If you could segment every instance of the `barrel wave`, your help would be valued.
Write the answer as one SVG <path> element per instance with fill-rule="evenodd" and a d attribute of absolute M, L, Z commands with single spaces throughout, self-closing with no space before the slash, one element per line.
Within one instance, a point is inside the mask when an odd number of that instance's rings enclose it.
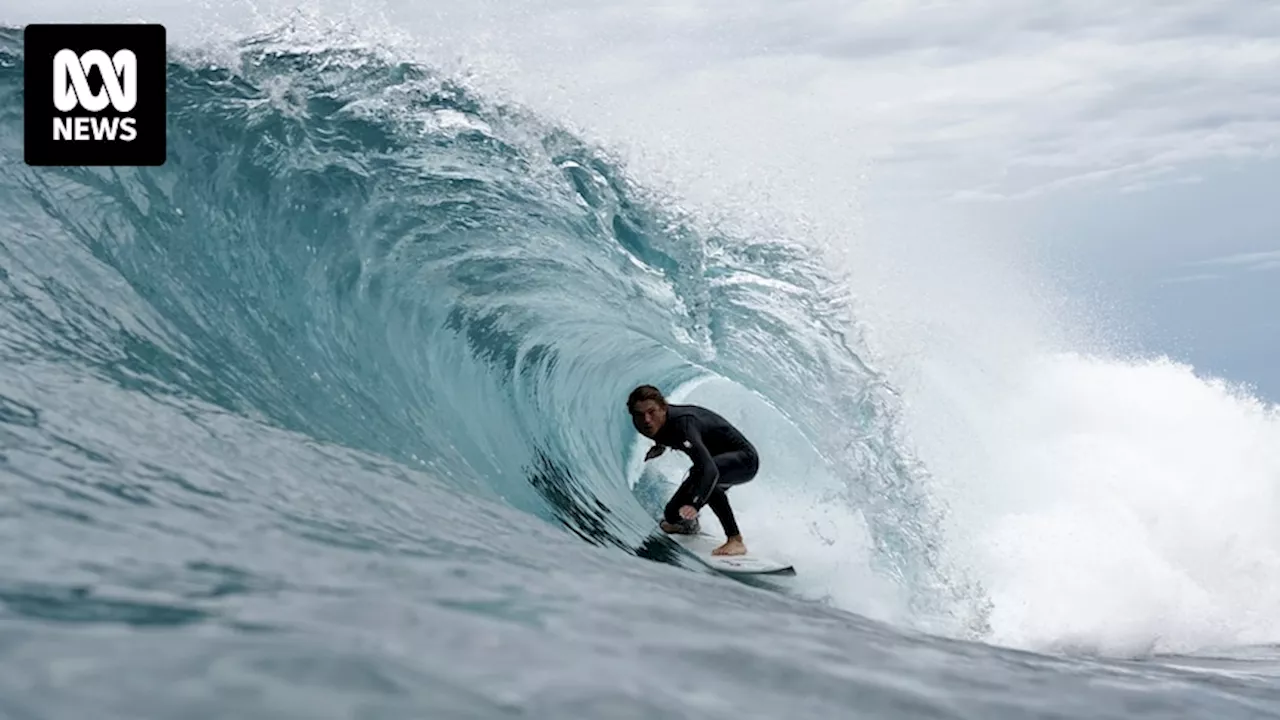
<path fill-rule="evenodd" d="M 653 382 L 671 392 L 706 376 L 731 380 L 811 441 L 867 513 L 878 560 L 926 603 L 945 582 L 930 551 L 930 511 L 893 436 L 890 392 L 859 357 L 839 290 L 802 248 L 769 238 L 725 237 L 631 184 L 609 155 L 514 108 L 483 100 L 426 67 L 394 62 L 364 50 L 295 51 L 264 37 L 245 42 L 235 68 L 190 60 L 170 64 L 169 159 L 163 168 L 16 168 L 5 173 L 10 256 L 26 253 L 47 265 L 34 294 L 22 274 L 27 262 L 7 274 L 13 318 L 9 352 L 77 363 L 134 390 L 188 396 L 304 435 L 421 467 L 459 487 L 561 523 L 589 542 L 633 548 L 635 534 L 651 532 L 653 519 L 631 494 L 635 437 L 622 404 L 634 385 Z M 17 33 L 7 37 L 7 98 L 19 100 L 22 68 Z M 5 136 L 10 157 L 20 156 L 20 119 L 10 111 Z M 767 482 L 804 484 L 776 468 Z M 40 304 L 57 301 L 61 318 L 54 323 Z"/>
<path fill-rule="evenodd" d="M 832 652 L 861 667 L 912 667 L 909 635 L 842 614 L 846 610 L 898 619 L 960 638 L 981 638 L 989 615 L 985 593 L 946 552 L 943 508 L 902 436 L 895 393 L 869 362 L 847 292 L 815 253 L 786 238 L 728 232 L 628 177 L 624 163 L 563 129 L 432 70 L 368 48 L 298 47 L 270 34 L 243 40 L 230 56 L 171 51 L 168 73 L 168 161 L 161 168 L 35 168 L 22 165 L 22 31 L 0 32 L 0 214 L 0 475 L 7 489 L 3 605 L 16 638 L 4 662 L 45 668 L 71 642 L 84 664 L 76 691 L 49 695 L 25 689 L 58 680 L 35 669 L 4 680 L 15 708 L 69 716 L 94 708 L 103 717 L 190 713 L 192 702 L 238 717 L 344 717 L 429 707 L 460 718 L 524 711 L 533 716 L 633 717 L 673 707 L 672 682 L 745 651 L 755 690 L 727 670 L 703 678 L 721 698 L 685 708 L 710 718 L 746 702 L 779 713 L 801 698 L 819 715 L 867 701 L 887 715 L 944 704 L 907 686 L 837 672 L 787 684 Z M 658 509 L 682 468 L 671 458 L 647 464 L 623 406 L 628 390 L 644 382 L 710 405 L 742 425 L 766 453 L 740 523 L 811 559 L 793 586 L 746 587 L 692 567 L 654 530 Z M 619 646 L 620 626 L 687 651 L 668 668 L 632 680 L 573 685 L 596 664 L 616 673 L 640 666 L 647 642 Z M 765 619 L 791 628 L 779 656 L 732 647 L 733 629 Z M 1024 661 L 994 650 L 981 661 L 1030 678 L 1064 660 Z M 654 617 L 693 617 L 714 600 L 723 609 L 686 632 Z M 238 682 L 284 694 L 228 696 Z M 853 661 L 881 641 L 902 651 Z M 1091 708 L 1124 707 L 1124 687 Z M 125 669 L 111 659 L 122 641 L 133 656 Z M 839 649 L 817 649 L 846 621 Z M 143 675 L 175 684 L 151 695 Z M 536 670 L 553 655 L 571 670 Z M 1065 672 L 1061 691 L 1069 704 L 1076 680 Z M 991 710 L 979 693 L 963 701 Z"/>

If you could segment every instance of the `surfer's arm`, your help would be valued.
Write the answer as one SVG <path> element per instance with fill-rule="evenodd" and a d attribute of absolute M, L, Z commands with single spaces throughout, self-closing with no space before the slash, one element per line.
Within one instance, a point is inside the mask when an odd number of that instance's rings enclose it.
<path fill-rule="evenodd" d="M 714 488 L 719 478 L 719 471 L 709 450 L 704 444 L 697 423 L 690 422 L 685 426 L 686 451 L 693 462 L 693 466 L 690 471 L 690 476 L 694 481 L 691 503 L 695 508 L 700 508 L 705 504 L 710 493 Z"/>

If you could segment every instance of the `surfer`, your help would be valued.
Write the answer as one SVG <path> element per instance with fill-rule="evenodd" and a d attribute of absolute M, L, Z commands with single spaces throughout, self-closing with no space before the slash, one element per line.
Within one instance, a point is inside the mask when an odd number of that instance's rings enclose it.
<path fill-rule="evenodd" d="M 667 533 L 697 534 L 698 530 L 697 515 L 703 505 L 709 506 L 720 521 L 728 537 L 725 543 L 712 551 L 714 555 L 744 555 L 746 548 L 725 492 L 728 487 L 751 481 L 758 471 L 758 456 L 756 450 L 740 431 L 718 414 L 697 405 L 669 404 L 659 389 L 651 385 L 642 385 L 632 390 L 627 402 L 633 425 L 641 434 L 655 442 L 645 455 L 645 461 L 660 457 L 668 446 L 685 453 L 694 463 L 687 477 L 666 506 L 660 527 Z"/>

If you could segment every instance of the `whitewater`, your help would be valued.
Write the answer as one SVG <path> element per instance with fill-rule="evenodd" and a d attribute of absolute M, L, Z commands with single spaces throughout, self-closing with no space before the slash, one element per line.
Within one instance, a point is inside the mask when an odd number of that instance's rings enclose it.
<path fill-rule="evenodd" d="M 0 28 L 0 533 L 0 716 L 16 718 L 747 717 L 1280 717 L 1280 410 L 1250 392 L 1161 357 L 1127 356 L 1059 327 L 1014 260 L 931 244 L 878 243 L 859 230 L 804 219 L 838 197 L 733 196 L 759 180 L 667 162 L 678 145 L 637 150 L 574 128 L 568 103 L 555 118 L 454 67 L 318 26 L 267 23 L 268 29 L 201 42 L 170 42 L 168 160 L 159 168 L 30 168 L 22 163 L 22 28 Z M 649 462 L 625 411 L 626 393 L 644 382 L 724 414 L 761 449 L 761 475 L 730 495 L 749 545 L 795 563 L 796 577 L 742 580 L 712 573 L 657 531 L 658 512 L 688 466 L 676 453 Z"/>

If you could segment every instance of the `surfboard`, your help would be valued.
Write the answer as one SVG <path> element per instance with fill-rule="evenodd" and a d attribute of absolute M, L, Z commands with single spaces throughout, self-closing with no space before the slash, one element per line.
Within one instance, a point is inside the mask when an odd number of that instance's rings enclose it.
<path fill-rule="evenodd" d="M 723 540 L 704 533 L 699 533 L 694 535 L 678 534 L 666 535 L 682 546 L 701 562 L 713 569 L 726 574 L 772 574 L 795 575 L 795 570 L 792 564 L 761 555 L 753 550 L 749 544 L 747 554 L 739 556 L 712 556 L 712 550 L 722 544 Z"/>

